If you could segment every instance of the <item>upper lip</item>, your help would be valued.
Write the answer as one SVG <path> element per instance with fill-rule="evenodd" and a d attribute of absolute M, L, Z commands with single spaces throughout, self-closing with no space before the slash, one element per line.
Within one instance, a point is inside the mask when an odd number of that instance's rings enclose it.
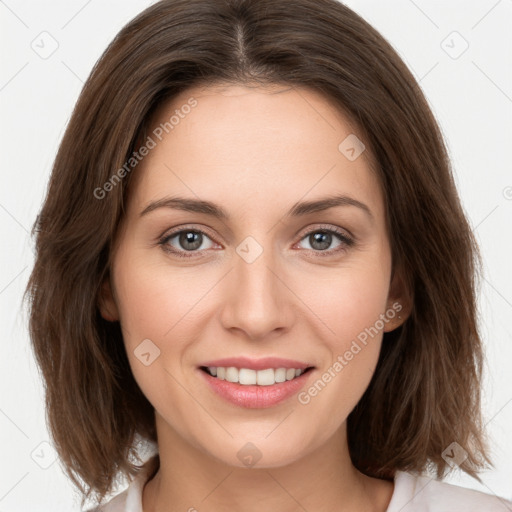
<path fill-rule="evenodd" d="M 266 357 L 258 359 L 254 359 L 247 357 L 233 357 L 207 361 L 200 365 L 206 367 L 229 367 L 244 368 L 256 370 L 262 370 L 272 368 L 284 368 L 305 369 L 313 365 L 294 360 L 275 357 Z"/>

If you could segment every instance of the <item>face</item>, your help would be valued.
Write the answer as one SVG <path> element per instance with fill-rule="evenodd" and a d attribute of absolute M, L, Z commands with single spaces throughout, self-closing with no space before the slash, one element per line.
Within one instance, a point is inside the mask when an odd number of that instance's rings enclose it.
<path fill-rule="evenodd" d="M 383 332 L 399 326 L 400 283 L 391 280 L 391 252 L 385 225 L 384 200 L 376 177 L 370 169 L 369 154 L 356 142 L 363 137 L 329 101 L 313 90 L 274 86 L 265 89 L 221 85 L 188 90 L 161 107 L 151 121 L 149 149 L 133 171 L 126 211 L 116 242 L 110 284 L 106 283 L 99 306 L 105 319 L 120 321 L 131 369 L 138 384 L 155 409 L 159 440 L 167 435 L 228 464 L 240 467 L 249 441 L 262 456 L 260 466 L 273 467 L 301 459 L 344 429 L 347 416 L 366 390 L 377 364 Z M 186 202 L 164 202 L 176 198 L 213 203 L 226 217 L 214 216 L 212 206 L 191 211 Z M 224 380 L 206 373 L 203 366 L 242 368 L 227 370 Z M 296 206 L 343 195 L 339 203 L 308 208 Z M 290 368 L 307 370 L 296 378 L 273 384 L 265 378 L 286 379 L 295 373 Z M 247 358 L 239 361 L 219 361 L 228 358 Z M 272 357 L 286 361 L 263 360 Z"/>

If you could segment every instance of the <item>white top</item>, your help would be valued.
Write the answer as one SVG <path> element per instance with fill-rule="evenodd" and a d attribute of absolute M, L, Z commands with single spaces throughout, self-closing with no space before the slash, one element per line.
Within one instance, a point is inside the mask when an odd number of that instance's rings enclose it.
<path fill-rule="evenodd" d="M 439 481 L 425 476 L 419 476 L 406 472 L 397 471 L 394 480 L 394 491 L 386 512 L 512 512 L 512 502 L 508 501 L 503 498 Z M 141 471 L 131 482 L 127 488 L 104 505 L 85 512 L 143 512 L 142 503 L 142 490 L 147 480 L 153 473 L 157 457 L 155 456 L 150 458 Z"/>

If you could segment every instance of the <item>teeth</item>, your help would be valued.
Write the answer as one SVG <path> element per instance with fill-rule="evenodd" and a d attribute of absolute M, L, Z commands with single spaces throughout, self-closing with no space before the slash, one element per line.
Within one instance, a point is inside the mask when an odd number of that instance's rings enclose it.
<path fill-rule="evenodd" d="M 274 374 L 275 382 L 277 383 L 286 381 L 286 369 L 284 368 L 281 368 L 274 370 Z"/>
<path fill-rule="evenodd" d="M 272 385 L 276 383 L 275 376 L 275 371 L 272 369 L 267 369 L 263 370 L 260 370 L 256 372 L 257 378 L 257 384 L 260 385 L 265 386 Z"/>
<path fill-rule="evenodd" d="M 292 368 L 286 370 L 286 380 L 290 380 L 297 376 L 297 371 L 298 371 L 300 375 L 300 370 L 296 370 Z"/>
<path fill-rule="evenodd" d="M 211 375 L 220 379 L 235 383 L 239 383 L 243 385 L 257 385 L 266 386 L 291 380 L 301 375 L 306 370 L 290 368 L 289 369 L 283 368 L 258 370 L 258 371 L 250 369 L 244 368 L 239 369 L 235 367 L 208 367 L 208 371 Z"/>
<path fill-rule="evenodd" d="M 238 382 L 239 374 L 238 370 L 234 367 L 230 367 L 226 368 L 225 376 L 225 380 L 229 381 L 230 382 Z"/>
<path fill-rule="evenodd" d="M 257 371 L 250 369 L 240 369 L 238 372 L 238 380 L 237 380 L 240 384 L 249 385 L 253 385 L 257 384 Z"/>

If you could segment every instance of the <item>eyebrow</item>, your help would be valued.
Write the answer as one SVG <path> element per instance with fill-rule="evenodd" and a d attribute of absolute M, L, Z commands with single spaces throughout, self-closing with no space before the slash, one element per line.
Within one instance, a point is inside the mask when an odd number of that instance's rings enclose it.
<path fill-rule="evenodd" d="M 175 196 L 173 197 L 166 197 L 149 203 L 140 214 L 141 217 L 159 208 L 168 208 L 181 210 L 209 215 L 223 220 L 230 221 L 230 216 L 221 206 L 209 201 Z M 346 195 L 336 195 L 314 200 L 295 203 L 292 207 L 286 214 L 287 217 L 298 217 L 340 206 L 352 206 L 361 209 L 372 221 L 374 217 L 369 207 L 364 203 L 356 199 Z"/>

